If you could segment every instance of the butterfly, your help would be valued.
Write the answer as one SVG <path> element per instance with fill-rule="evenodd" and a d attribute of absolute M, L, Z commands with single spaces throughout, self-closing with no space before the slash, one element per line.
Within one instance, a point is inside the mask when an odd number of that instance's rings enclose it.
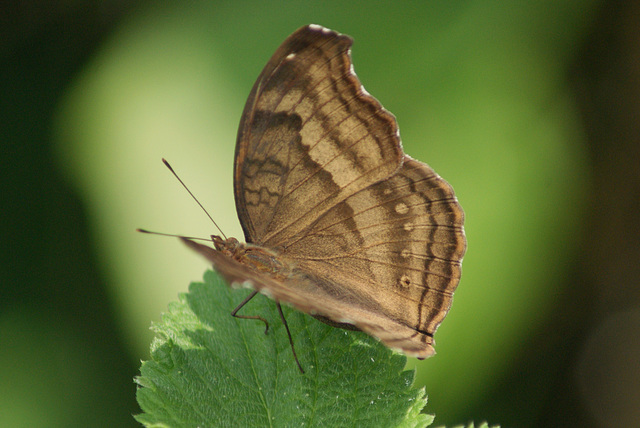
<path fill-rule="evenodd" d="M 248 98 L 239 126 L 234 165 L 234 191 L 236 208 L 246 241 L 212 235 L 213 248 L 182 237 L 187 245 L 208 259 L 219 274 L 233 287 L 251 287 L 254 291 L 231 314 L 240 318 L 266 319 L 236 314 L 242 306 L 259 292 L 275 300 L 282 316 L 282 302 L 333 326 L 364 331 L 389 347 L 421 359 L 434 355 L 434 333 L 448 312 L 461 274 L 461 265 L 466 246 L 463 224 L 464 215 L 451 187 L 427 165 L 404 154 L 395 117 L 364 89 L 354 72 L 350 52 L 353 39 L 315 24 L 299 28 L 282 43 L 261 72 Z"/>

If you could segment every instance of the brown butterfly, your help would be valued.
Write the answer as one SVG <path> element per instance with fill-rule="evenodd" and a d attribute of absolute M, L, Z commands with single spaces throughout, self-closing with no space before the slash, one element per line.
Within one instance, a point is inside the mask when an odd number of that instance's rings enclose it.
<path fill-rule="evenodd" d="M 466 246 L 463 225 L 463 213 L 451 187 L 427 165 L 403 154 L 396 119 L 365 91 L 353 70 L 350 52 L 352 38 L 316 25 L 307 25 L 289 36 L 270 59 L 254 85 L 245 107 L 239 127 L 234 166 L 234 187 L 236 206 L 247 244 L 240 243 L 235 239 L 212 236 L 215 249 L 184 238 L 185 243 L 211 261 L 216 270 L 233 286 L 246 286 L 255 290 L 231 315 L 265 320 L 259 317 L 237 315 L 238 310 L 259 292 L 274 299 L 281 313 L 280 303 L 286 303 L 330 325 L 363 331 L 379 339 L 387 346 L 421 359 L 434 355 L 433 335 L 449 310 L 461 273 L 461 262 Z"/>

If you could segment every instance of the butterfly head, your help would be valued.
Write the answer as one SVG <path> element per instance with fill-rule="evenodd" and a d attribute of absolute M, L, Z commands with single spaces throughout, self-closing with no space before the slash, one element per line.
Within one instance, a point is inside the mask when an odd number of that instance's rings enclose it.
<path fill-rule="evenodd" d="M 212 242 L 215 248 L 215 249 L 232 258 L 237 258 L 239 253 L 243 252 L 243 246 L 237 239 L 232 237 L 225 239 L 219 236 L 215 235 L 211 235 Z"/>

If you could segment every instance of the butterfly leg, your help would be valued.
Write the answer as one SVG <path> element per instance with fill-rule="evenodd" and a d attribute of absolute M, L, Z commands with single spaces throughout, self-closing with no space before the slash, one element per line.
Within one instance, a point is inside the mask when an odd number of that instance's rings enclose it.
<path fill-rule="evenodd" d="M 287 323 L 282 310 L 280 302 L 276 302 L 277 308 L 281 319 L 285 327 L 287 333 L 294 358 L 296 362 L 301 373 L 303 374 L 305 373 L 298 359 L 295 349 L 291 334 Z"/>
<path fill-rule="evenodd" d="M 261 321 L 265 323 L 265 334 L 267 334 L 269 326 L 267 320 L 260 316 L 255 316 L 237 315 L 237 312 L 256 295 L 259 291 L 253 291 L 250 295 L 241 302 L 230 314 L 234 317 L 245 319 L 256 319 Z"/>

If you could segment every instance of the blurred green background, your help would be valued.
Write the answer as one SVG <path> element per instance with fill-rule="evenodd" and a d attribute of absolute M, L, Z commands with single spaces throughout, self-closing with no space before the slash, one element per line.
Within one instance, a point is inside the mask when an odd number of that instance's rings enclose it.
<path fill-rule="evenodd" d="M 428 163 L 454 187 L 465 212 L 469 246 L 453 308 L 437 334 L 437 356 L 424 362 L 410 361 L 430 397 L 427 411 L 436 414 L 436 425 L 485 420 L 505 426 L 634 426 L 640 424 L 640 229 L 640 5 L 636 2 L 559 1 L 523 2 L 450 1 L 446 2 L 260 2 L 204 1 L 171 3 L 141 1 L 31 2 L 0 5 L 1 264 L 0 305 L 0 427 L 137 426 L 130 414 L 138 413 L 133 379 L 152 339 L 148 327 L 192 280 L 199 280 L 208 265 L 174 240 L 136 234 L 135 227 L 202 237 L 216 231 L 159 160 L 165 156 L 228 235 L 242 237 L 235 213 L 231 176 L 237 123 L 250 88 L 268 59 L 285 37 L 304 24 L 317 23 L 354 37 L 353 59 L 363 86 L 397 116 L 406 153 Z"/>

